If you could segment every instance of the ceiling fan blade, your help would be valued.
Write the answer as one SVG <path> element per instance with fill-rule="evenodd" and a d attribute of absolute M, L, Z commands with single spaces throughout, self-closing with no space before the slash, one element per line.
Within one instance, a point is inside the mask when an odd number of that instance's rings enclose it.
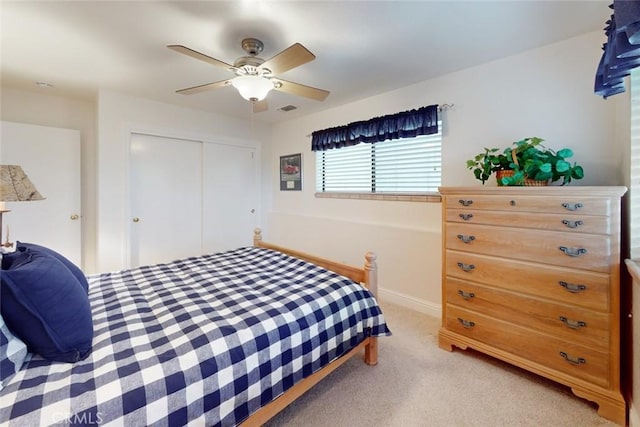
<path fill-rule="evenodd" d="M 315 59 L 316 56 L 299 43 L 296 43 L 261 64 L 259 68 L 261 69 L 268 68 L 274 75 L 282 73 L 306 63 Z"/>
<path fill-rule="evenodd" d="M 268 109 L 268 104 L 265 98 L 264 100 L 253 102 L 253 113 L 257 113 L 269 110 Z"/>
<path fill-rule="evenodd" d="M 274 84 L 274 89 L 299 96 L 300 96 L 320 101 L 324 101 L 331 92 L 324 90 L 280 79 L 271 79 L 277 84 Z"/>
<path fill-rule="evenodd" d="M 177 52 L 181 53 L 208 63 L 217 66 L 232 70 L 235 68 L 229 64 L 191 49 L 187 47 L 180 45 L 168 45 L 167 47 Z"/>
<path fill-rule="evenodd" d="M 181 94 L 188 95 L 198 93 L 209 90 L 211 90 L 226 86 L 231 84 L 230 80 L 224 80 L 216 82 L 201 85 L 183 89 L 177 90 L 176 92 Z"/>

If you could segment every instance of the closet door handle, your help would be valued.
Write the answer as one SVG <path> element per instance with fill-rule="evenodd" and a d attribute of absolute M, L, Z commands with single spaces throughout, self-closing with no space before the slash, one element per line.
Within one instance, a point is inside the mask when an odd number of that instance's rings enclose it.
<path fill-rule="evenodd" d="M 135 217 L 131 220 L 135 223 L 136 223 L 140 222 L 140 218 L 139 217 Z"/>

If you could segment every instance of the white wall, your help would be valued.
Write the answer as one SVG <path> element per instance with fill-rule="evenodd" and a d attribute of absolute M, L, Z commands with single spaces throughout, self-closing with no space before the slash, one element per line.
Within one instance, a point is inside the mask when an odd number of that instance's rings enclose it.
<path fill-rule="evenodd" d="M 31 91 L 20 90 L 3 86 L 0 95 L 0 120 L 81 130 L 83 257 L 83 269 L 87 274 L 123 268 L 124 223 L 127 177 L 125 161 L 129 142 L 127 130 L 134 129 L 181 137 L 188 137 L 260 146 L 263 135 L 270 135 L 270 127 L 255 121 L 253 128 L 249 120 L 245 121 L 108 92 L 101 92 L 99 101 L 88 101 L 48 95 Z M 102 142 L 99 154 L 98 139 Z M 98 242 L 98 233 L 102 238 Z M 99 214 L 98 205 L 102 208 Z"/>
<path fill-rule="evenodd" d="M 83 271 L 90 273 L 96 271 L 96 259 L 95 255 L 96 241 L 95 229 L 96 225 L 96 141 L 95 133 L 96 125 L 96 107 L 95 102 L 78 100 L 3 87 L 0 93 L 1 104 L 0 113 L 0 120 L 38 125 L 80 130 L 81 137 L 81 165 L 82 233 Z"/>
<path fill-rule="evenodd" d="M 572 148 L 576 152 L 574 160 L 584 166 L 586 175 L 579 185 L 621 185 L 624 178 L 620 167 L 625 154 L 620 148 L 625 142 L 617 139 L 616 100 L 604 100 L 592 94 L 595 72 L 601 54 L 602 32 L 594 32 L 541 48 L 450 74 L 414 85 L 274 126 L 272 142 L 264 149 L 266 190 L 270 195 L 264 208 L 269 210 L 267 218 L 267 239 L 360 265 L 360 255 L 369 249 L 379 254 L 381 296 L 435 315 L 439 313 L 441 297 L 441 205 L 437 203 L 320 199 L 314 197 L 314 155 L 310 150 L 310 135 L 312 131 L 432 104 L 454 103 L 455 108 L 444 113 L 443 162 L 443 186 L 480 186 L 464 163 L 487 146 L 504 147 L 524 137 L 537 136 L 544 138 L 550 148 Z M 304 190 L 300 192 L 280 192 L 278 186 L 278 156 L 302 151 L 304 160 Z"/>
<path fill-rule="evenodd" d="M 125 268 L 128 264 L 128 230 L 130 223 L 128 200 L 128 173 L 130 133 L 134 131 L 172 137 L 204 141 L 234 143 L 253 146 L 260 149 L 262 135 L 268 135 L 268 127 L 256 122 L 252 128 L 250 120 L 242 120 L 125 95 L 109 91 L 100 91 L 98 98 L 98 179 L 97 267 L 99 271 L 111 271 Z M 168 171 L 173 174 L 180 171 Z"/>
<path fill-rule="evenodd" d="M 315 130 L 435 103 L 454 103 L 456 108 L 445 113 L 443 185 L 480 185 L 464 167 L 464 162 L 486 146 L 505 146 L 514 140 L 533 135 L 544 137 L 553 148 L 568 146 L 576 150 L 575 160 L 584 165 L 587 173 L 582 185 L 623 184 L 623 168 L 618 167 L 628 153 L 628 136 L 618 131 L 629 127 L 624 108 L 616 110 L 624 94 L 605 100 L 592 94 L 595 69 L 601 53 L 602 33 L 597 32 L 448 75 L 323 112 L 276 125 L 271 134 L 269 126 L 256 122 L 253 132 L 248 122 L 103 91 L 97 103 L 52 97 L 3 87 L 1 119 L 12 121 L 80 129 L 82 133 L 84 258 L 85 271 L 92 272 L 121 268 L 123 261 L 126 177 L 127 129 L 142 128 L 188 136 L 216 135 L 239 140 L 257 140 L 262 135 L 271 135 L 270 142 L 263 145 L 262 183 L 265 196 L 262 217 L 265 238 L 360 265 L 364 251 L 375 250 L 379 256 L 382 289 L 387 295 L 421 310 L 436 313 L 440 306 L 441 221 L 440 204 L 434 203 L 366 201 L 319 199 L 314 198 L 314 154 L 310 152 L 308 135 Z M 304 192 L 279 192 L 278 187 L 278 156 L 302 151 L 304 159 Z M 100 250 L 100 261 L 93 255 Z"/>

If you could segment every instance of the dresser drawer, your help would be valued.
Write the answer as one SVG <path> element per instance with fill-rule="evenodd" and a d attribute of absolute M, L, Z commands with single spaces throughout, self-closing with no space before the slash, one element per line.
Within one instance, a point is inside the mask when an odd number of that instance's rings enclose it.
<path fill-rule="evenodd" d="M 445 220 L 449 222 L 494 225 L 508 227 L 529 228 L 536 229 L 562 231 L 577 233 L 599 234 L 608 235 L 611 229 L 609 217 L 603 216 L 598 216 L 568 213 L 564 214 L 554 214 L 538 213 L 534 215 L 528 212 L 510 212 L 474 209 L 447 209 Z"/>
<path fill-rule="evenodd" d="M 475 195 L 468 195 L 452 196 L 446 198 L 446 208 L 461 208 L 467 210 L 495 210 L 515 212 L 562 213 L 576 213 L 592 215 L 600 215 L 607 216 L 610 212 L 610 200 L 606 198 L 594 198 L 574 196 L 568 194 L 563 197 L 553 197 L 518 195 L 506 195 L 502 196 L 496 195 Z"/>
<path fill-rule="evenodd" d="M 446 303 L 479 312 L 485 315 L 551 334 L 566 341 L 570 341 L 606 352 L 609 347 L 609 333 L 610 327 L 608 314 L 588 309 L 554 302 L 540 298 L 534 298 L 521 293 L 507 291 L 453 278 L 446 278 Z"/>
<path fill-rule="evenodd" d="M 537 264 L 528 262 L 514 261 L 506 262 L 502 259 L 475 254 L 447 250 L 445 264 L 447 278 L 452 277 L 539 297 L 551 299 L 559 302 L 607 312 L 609 308 L 610 280 L 609 276 L 605 274 Z"/>
<path fill-rule="evenodd" d="M 464 309 L 448 304 L 446 308 L 446 329 L 487 344 L 539 364 L 604 387 L 609 387 L 609 354 L 588 347 L 568 342 L 560 338 Z"/>
<path fill-rule="evenodd" d="M 549 264 L 608 273 L 611 267 L 610 252 L 611 241 L 608 236 L 581 235 L 563 232 L 509 228 L 470 224 L 446 223 L 446 233 L 445 240 L 446 248 L 456 250 L 496 256 L 519 260 L 529 260 L 534 259 L 539 262 Z"/>

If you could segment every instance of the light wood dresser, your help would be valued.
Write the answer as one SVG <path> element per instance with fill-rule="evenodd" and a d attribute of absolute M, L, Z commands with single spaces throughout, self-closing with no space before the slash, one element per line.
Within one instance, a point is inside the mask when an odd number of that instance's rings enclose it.
<path fill-rule="evenodd" d="M 621 198 L 626 191 L 624 187 L 549 186 L 545 187 L 441 187 L 443 214 L 443 248 L 442 327 L 439 333 L 439 346 L 447 350 L 472 348 L 568 386 L 576 395 L 597 403 L 600 415 L 619 424 L 625 425 L 626 405 L 620 387 L 620 234 Z"/>

